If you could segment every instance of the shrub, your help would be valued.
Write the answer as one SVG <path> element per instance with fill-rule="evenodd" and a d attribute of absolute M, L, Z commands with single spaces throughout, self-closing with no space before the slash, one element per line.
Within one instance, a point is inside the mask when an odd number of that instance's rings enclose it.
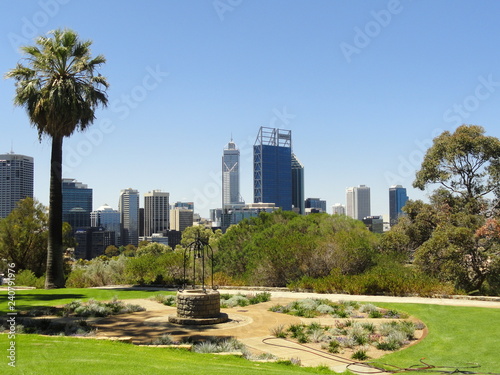
<path fill-rule="evenodd" d="M 335 339 L 331 341 L 330 341 L 328 345 L 328 352 L 333 353 L 339 353 L 340 351 L 340 346 L 341 346 L 339 342 Z"/>
<path fill-rule="evenodd" d="M 335 312 L 335 309 L 331 306 L 326 304 L 322 304 L 316 307 L 316 311 L 321 314 L 331 314 Z"/>
<path fill-rule="evenodd" d="M 351 358 L 357 360 L 359 360 L 363 361 L 369 359 L 368 355 L 366 354 L 366 350 L 363 350 L 361 349 L 354 352 Z"/>
<path fill-rule="evenodd" d="M 66 287 L 77 288 L 122 284 L 126 282 L 125 271 L 128 258 L 124 256 L 120 256 L 109 259 L 102 257 L 95 258 L 90 261 L 80 261 L 74 265 L 66 281 Z"/>
<path fill-rule="evenodd" d="M 150 299 L 154 300 L 159 303 L 161 303 L 167 306 L 175 306 L 176 302 L 176 296 L 172 295 L 158 294 L 154 296 L 149 298 Z"/>
<path fill-rule="evenodd" d="M 271 335 L 272 335 L 278 338 L 286 338 L 287 336 L 287 334 L 284 325 L 280 324 L 280 325 L 273 327 L 270 330 Z"/>
<path fill-rule="evenodd" d="M 214 339 L 205 341 L 197 344 L 193 346 L 193 351 L 199 353 L 212 353 L 229 352 L 233 352 L 240 351 L 244 353 L 247 351 L 245 345 L 233 338 L 229 338 L 222 340 Z"/>
<path fill-rule="evenodd" d="M 316 329 L 309 332 L 308 341 L 315 343 L 317 343 L 322 342 L 325 338 L 324 330 L 322 329 Z"/>
<path fill-rule="evenodd" d="M 72 302 L 64 306 L 63 310 L 66 316 L 72 313 L 77 316 L 88 317 L 104 317 L 110 315 L 128 313 L 140 311 L 144 311 L 145 309 L 139 305 L 125 304 L 115 298 L 109 302 L 100 302 L 90 298 L 88 302 L 84 303 L 78 300 Z"/>
<path fill-rule="evenodd" d="M 256 304 L 270 301 L 271 299 L 271 293 L 267 292 L 261 292 L 263 293 L 258 293 L 254 296 L 249 296 L 249 298 L 247 297 L 249 300 L 250 304 Z"/>
<path fill-rule="evenodd" d="M 162 336 L 156 339 L 151 342 L 152 345 L 170 345 L 174 343 L 173 339 L 172 341 L 172 336 L 168 334 L 163 334 Z"/>
<path fill-rule="evenodd" d="M 239 306 L 244 307 L 249 305 L 250 303 L 250 301 L 245 297 L 241 295 L 235 295 L 230 298 L 224 301 L 224 304 L 228 307 L 232 307 Z"/>
<path fill-rule="evenodd" d="M 16 279 L 16 285 L 21 286 L 26 286 L 39 288 L 43 288 L 45 283 L 45 277 L 43 276 L 37 278 L 35 274 L 30 270 L 25 269 L 27 270 L 22 270 L 17 274 Z"/>

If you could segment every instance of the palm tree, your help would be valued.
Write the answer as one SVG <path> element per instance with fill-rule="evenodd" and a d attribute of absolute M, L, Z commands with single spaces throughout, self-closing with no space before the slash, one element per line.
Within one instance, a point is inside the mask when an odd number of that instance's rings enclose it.
<path fill-rule="evenodd" d="M 47 256 L 46 289 L 65 287 L 63 266 L 62 229 L 62 150 L 63 138 L 69 136 L 76 130 L 82 131 L 94 121 L 96 108 L 100 105 L 107 106 L 107 96 L 105 91 L 108 86 L 107 79 L 94 71 L 106 61 L 103 55 L 92 58 L 90 54 L 91 41 L 80 41 L 76 33 L 68 29 L 59 29 L 37 38 L 34 46 L 21 47 L 25 57 L 26 66 L 20 63 L 6 74 L 6 78 L 14 78 L 16 82 L 16 94 L 14 98 L 14 104 L 25 108 L 31 123 L 38 131 L 40 141 L 43 135 L 50 137 L 52 141 L 50 179 L 49 218 L 49 230 Z"/>

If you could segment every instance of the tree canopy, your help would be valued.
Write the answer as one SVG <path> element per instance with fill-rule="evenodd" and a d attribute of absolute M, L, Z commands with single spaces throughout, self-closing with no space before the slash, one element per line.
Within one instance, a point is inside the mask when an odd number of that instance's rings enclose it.
<path fill-rule="evenodd" d="M 434 139 L 433 144 L 427 151 L 420 169 L 417 173 L 413 186 L 423 190 L 430 184 L 437 183 L 454 194 L 462 198 L 470 205 L 469 209 L 474 213 L 478 213 L 482 209 L 479 200 L 490 193 L 496 193 L 498 198 L 500 179 L 500 140 L 491 136 L 486 136 L 484 128 L 476 125 L 462 125 L 456 129 L 454 133 L 446 131 Z"/>

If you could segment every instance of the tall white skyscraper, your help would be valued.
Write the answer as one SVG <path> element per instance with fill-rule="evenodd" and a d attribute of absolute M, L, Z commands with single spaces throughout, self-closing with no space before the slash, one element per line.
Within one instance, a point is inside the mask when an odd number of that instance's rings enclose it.
<path fill-rule="evenodd" d="M 104 205 L 91 212 L 91 227 L 103 227 L 107 231 L 115 232 L 114 243 L 119 246 L 122 245 L 121 240 L 120 212 L 114 209 L 105 203 Z"/>
<path fill-rule="evenodd" d="M 34 174 L 34 162 L 32 157 L 18 154 L 10 153 L 0 155 L 0 218 L 4 218 L 9 215 L 11 211 L 15 208 L 18 201 L 28 197 L 33 198 Z"/>
<path fill-rule="evenodd" d="M 138 247 L 139 237 L 139 194 L 137 190 L 129 188 L 121 191 L 119 201 L 119 210 L 121 218 L 121 239 L 122 245 L 126 245 L 131 244 Z"/>
<path fill-rule="evenodd" d="M 240 196 L 240 179 L 239 175 L 240 153 L 232 139 L 231 140 L 224 149 L 222 159 L 222 208 L 228 205 L 232 205 L 242 203 L 242 200 Z"/>
<path fill-rule="evenodd" d="M 351 217 L 358 220 L 363 220 L 363 218 L 371 216 L 370 192 L 370 188 L 364 185 L 360 185 L 359 187 L 350 187 L 346 189 L 346 212 L 347 216 Z"/>
<path fill-rule="evenodd" d="M 160 233 L 169 230 L 170 211 L 169 202 L 169 192 L 162 192 L 158 190 L 154 190 L 145 194 L 144 195 L 144 235 L 149 237 L 153 235 L 153 233 Z"/>

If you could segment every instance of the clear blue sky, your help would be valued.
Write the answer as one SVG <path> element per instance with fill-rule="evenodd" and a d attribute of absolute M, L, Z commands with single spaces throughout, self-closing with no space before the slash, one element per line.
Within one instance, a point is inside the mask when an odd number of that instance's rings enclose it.
<path fill-rule="evenodd" d="M 116 209 L 120 190 L 131 186 L 143 194 L 156 188 L 170 193 L 171 201 L 194 201 L 196 210 L 204 216 L 221 204 L 220 179 L 222 149 L 232 136 L 241 150 L 241 192 L 246 202 L 253 202 L 252 147 L 260 126 L 274 126 L 292 130 L 294 151 L 305 167 L 305 196 L 326 199 L 328 207 L 337 202 L 345 204 L 345 187 L 363 184 L 371 187 L 372 215 L 388 213 L 388 187 L 394 183 L 405 186 L 411 199 L 426 199 L 426 194 L 410 187 L 425 150 L 442 130 L 453 130 L 461 123 L 484 125 L 488 135 L 500 137 L 500 2 L 469 0 L 334 1 L 330 0 L 232 0 L 154 1 L 0 0 L 0 71 L 3 75 L 20 60 L 19 44 L 32 44 L 34 36 L 66 26 L 77 31 L 82 39 L 93 39 L 92 54 L 105 54 L 108 63 L 100 70 L 110 83 L 108 108 L 98 112 L 95 124 L 86 133 L 77 133 L 65 140 L 63 177 L 79 180 L 94 189 L 94 208 L 106 203 Z M 48 204 L 50 145 L 48 138 L 39 143 L 36 130 L 31 128 L 24 109 L 13 107 L 14 81 L 0 79 L 0 151 L 25 154 L 35 157 L 35 198 Z"/>

